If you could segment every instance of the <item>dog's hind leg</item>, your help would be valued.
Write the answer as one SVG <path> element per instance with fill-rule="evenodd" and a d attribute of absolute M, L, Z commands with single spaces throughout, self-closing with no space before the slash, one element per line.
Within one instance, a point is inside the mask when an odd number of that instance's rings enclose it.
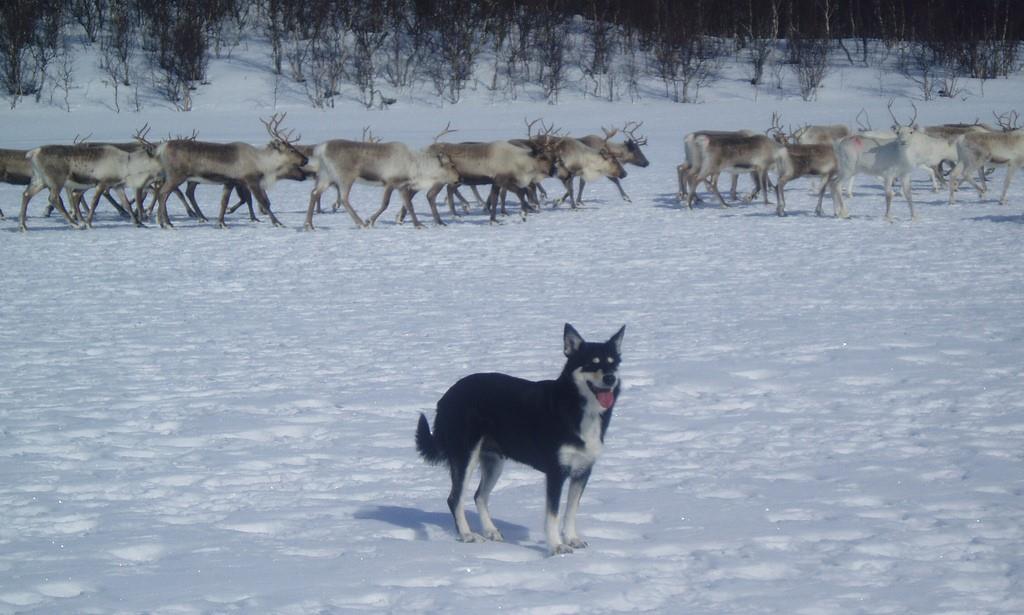
<path fill-rule="evenodd" d="M 560 536 L 558 515 L 561 493 L 565 478 L 564 474 L 560 469 L 546 472 L 546 506 L 545 529 L 546 537 L 551 555 L 556 555 L 572 553 L 574 549 L 563 543 Z"/>
<path fill-rule="evenodd" d="M 480 455 L 481 469 L 481 480 L 474 497 L 475 502 L 481 521 L 484 537 L 496 541 L 504 541 L 503 536 L 494 524 L 489 511 L 489 497 L 503 469 L 504 460 L 497 452 L 484 450 Z"/>
<path fill-rule="evenodd" d="M 463 498 L 464 485 L 467 477 L 471 477 L 479 461 L 481 443 L 477 443 L 467 459 L 453 458 L 449 460 L 452 482 L 451 491 L 447 501 L 454 519 L 459 538 L 462 542 L 478 542 L 483 541 L 484 537 L 471 531 L 465 513 Z"/>
<path fill-rule="evenodd" d="M 570 478 L 565 515 L 564 528 L 565 539 L 567 544 L 571 547 L 576 548 L 585 548 L 588 543 L 579 537 L 576 530 L 576 516 L 582 495 L 588 481 L 590 474 L 590 469 L 577 475 L 573 474 Z"/>

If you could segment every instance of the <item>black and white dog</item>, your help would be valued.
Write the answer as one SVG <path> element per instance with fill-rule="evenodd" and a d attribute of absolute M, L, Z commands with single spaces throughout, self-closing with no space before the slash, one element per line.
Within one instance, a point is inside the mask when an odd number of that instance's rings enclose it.
<path fill-rule="evenodd" d="M 458 380 L 438 401 L 432 435 L 425 415 L 420 415 L 415 442 L 420 455 L 431 464 L 447 463 L 453 480 L 448 502 L 461 541 L 503 540 L 489 513 L 488 499 L 507 458 L 532 466 L 546 475 L 546 538 L 552 554 L 562 554 L 587 546 L 576 531 L 575 516 L 593 466 L 602 449 L 604 437 L 622 384 L 617 374 L 625 326 L 606 342 L 586 342 L 569 323 L 564 328 L 565 365 L 557 380 L 531 381 L 499 373 L 477 373 Z M 462 501 L 463 487 L 479 463 L 482 477 L 474 498 L 482 524 L 483 536 L 470 531 Z M 564 524 L 565 543 L 560 536 L 558 513 L 561 493 L 565 479 L 570 478 Z"/>

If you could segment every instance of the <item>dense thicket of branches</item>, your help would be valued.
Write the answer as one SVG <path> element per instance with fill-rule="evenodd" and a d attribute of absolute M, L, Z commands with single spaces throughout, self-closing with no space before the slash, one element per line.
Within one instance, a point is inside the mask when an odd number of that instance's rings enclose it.
<path fill-rule="evenodd" d="M 531 84 L 553 103 L 567 86 L 611 100 L 639 96 L 642 77 L 661 79 L 667 97 L 683 102 L 698 100 L 700 89 L 715 78 L 721 60 L 728 55 L 750 63 L 751 83 L 757 86 L 771 74 L 780 85 L 785 65 L 795 74 L 801 95 L 811 98 L 827 72 L 829 59 L 864 65 L 897 56 L 900 70 L 921 88 L 924 96 L 946 93 L 958 77 L 988 79 L 1017 71 L 1024 17 L 1018 0 L 579 0 L 171 0 L 22 0 L 0 3 L 0 88 L 15 102 L 24 95 L 40 96 L 47 81 L 56 81 L 59 64 L 67 87 L 73 62 L 54 60 L 69 44 L 100 45 L 100 63 L 113 90 L 113 107 L 119 109 L 119 88 L 135 87 L 135 105 L 141 84 L 187 110 L 192 89 L 204 82 L 210 56 L 228 54 L 245 39 L 264 37 L 272 50 L 267 69 L 278 78 L 302 85 L 314 106 L 330 106 L 347 84 L 352 97 L 368 106 L 390 104 L 380 87 L 393 91 L 423 83 L 444 99 L 456 103 L 467 87 L 480 85 L 512 99 Z"/>

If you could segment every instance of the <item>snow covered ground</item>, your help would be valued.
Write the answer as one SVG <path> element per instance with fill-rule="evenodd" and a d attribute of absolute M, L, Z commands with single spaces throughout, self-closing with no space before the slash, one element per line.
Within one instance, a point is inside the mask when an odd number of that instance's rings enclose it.
<path fill-rule="evenodd" d="M 42 219 L 43 194 L 30 206 L 29 233 L 17 233 L 18 188 L 2 185 L 0 355 L 0 613 L 328 613 L 366 610 L 406 612 L 922 613 L 1019 613 L 1024 611 L 1024 267 L 1024 179 L 1018 178 L 1007 207 L 965 191 L 953 208 L 918 175 L 915 181 L 919 220 L 912 222 L 901 200 L 889 225 L 877 180 L 862 179 L 848 220 L 815 217 L 806 181 L 790 184 L 788 219 L 759 204 L 681 209 L 673 196 L 683 133 L 700 128 L 766 128 L 771 111 L 782 111 L 783 122 L 852 121 L 864 106 L 878 125 L 887 117 L 874 69 L 836 71 L 816 104 L 752 91 L 737 75 L 707 91 L 703 105 L 675 105 L 657 99 L 611 104 L 569 97 L 556 107 L 535 102 L 493 103 L 484 91 L 453 108 L 423 100 L 379 112 L 353 107 L 314 112 L 295 100 L 280 107 L 306 142 L 360 134 L 364 124 L 386 139 L 423 146 L 450 120 L 463 140 L 521 136 L 524 117 L 543 117 L 575 133 L 643 119 L 650 168 L 632 169 L 623 183 L 634 203 L 622 203 L 610 182 L 591 183 L 587 208 L 554 210 L 491 227 L 478 209 L 443 229 L 396 226 L 389 215 L 374 230 L 356 230 L 345 214 L 318 216 L 315 234 L 300 231 L 310 185 L 282 182 L 270 194 L 285 230 L 249 223 L 237 213 L 227 231 L 193 223 L 174 205 L 175 230 L 134 229 L 103 208 L 93 231 L 71 231 L 58 218 Z M 604 339 L 626 323 L 621 399 L 579 515 L 589 549 L 549 559 L 542 534 L 543 477 L 511 464 L 495 490 L 491 508 L 507 543 L 458 544 L 446 506 L 447 474 L 418 460 L 412 443 L 415 423 L 453 381 L 469 372 L 499 370 L 530 378 L 554 378 L 561 366 L 561 330 L 568 320 L 587 338 Z M 5 147 L 28 147 L 92 132 L 94 140 L 123 139 L 146 121 L 157 135 L 199 131 L 202 139 L 263 141 L 266 78 L 240 60 L 218 63 L 192 114 L 158 108 L 115 115 L 88 92 L 72 114 L 28 104 L 0 112 Z M 918 104 L 922 123 L 984 119 L 1019 102 L 1024 84 L 1019 78 L 986 84 L 986 96 Z M 364 216 L 376 207 L 378 190 L 358 187 L 352 198 Z M 203 188 L 199 198 L 212 211 L 218 191 Z"/>

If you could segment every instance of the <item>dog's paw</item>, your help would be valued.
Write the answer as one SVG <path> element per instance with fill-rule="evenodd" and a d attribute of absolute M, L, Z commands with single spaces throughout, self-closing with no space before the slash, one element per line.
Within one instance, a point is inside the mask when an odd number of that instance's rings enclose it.
<path fill-rule="evenodd" d="M 551 551 L 551 556 L 558 555 L 564 555 L 573 553 L 573 548 L 563 543 L 554 546 Z"/>
<path fill-rule="evenodd" d="M 458 540 L 462 542 L 469 543 L 474 543 L 483 542 L 487 539 L 483 536 L 474 532 L 469 532 L 460 534 Z"/>
<path fill-rule="evenodd" d="M 499 530 L 494 529 L 492 530 L 485 530 L 483 535 L 486 539 L 497 542 L 503 542 L 504 540 L 503 536 Z"/>
<path fill-rule="evenodd" d="M 569 546 L 575 549 L 580 549 L 587 548 L 588 544 L 586 541 L 581 538 L 577 537 L 573 537 L 569 539 L 568 538 L 567 542 Z"/>

